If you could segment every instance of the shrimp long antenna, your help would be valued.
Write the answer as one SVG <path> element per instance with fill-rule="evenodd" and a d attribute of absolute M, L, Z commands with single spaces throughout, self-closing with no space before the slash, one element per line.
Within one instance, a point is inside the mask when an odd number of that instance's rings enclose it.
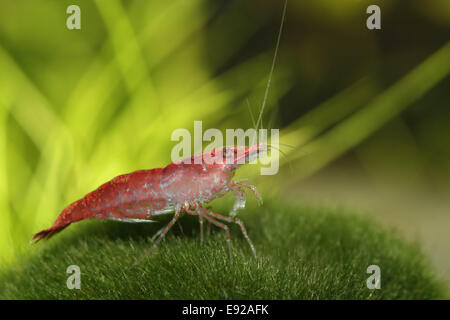
<path fill-rule="evenodd" d="M 272 62 L 271 69 L 269 74 L 269 78 L 267 83 L 265 92 L 261 108 L 258 119 L 256 125 L 256 130 L 258 130 L 259 125 L 262 119 L 262 115 L 264 111 L 265 105 L 267 101 L 268 94 L 270 87 L 274 69 L 278 53 L 279 46 L 285 18 L 288 0 L 286 0 L 284 4 L 284 5 L 281 22 L 278 34 L 276 46 L 274 56 Z"/>
<path fill-rule="evenodd" d="M 246 98 L 246 101 L 249 112 L 251 117 L 252 123 L 252 124 L 255 128 L 256 129 L 257 129 L 256 126 L 255 120 L 253 114 L 248 98 Z"/>
<path fill-rule="evenodd" d="M 272 144 L 267 144 L 267 145 L 269 148 L 269 150 L 272 148 L 276 150 L 281 153 L 284 157 L 288 157 L 287 156 L 280 148 L 276 147 Z"/>
<path fill-rule="evenodd" d="M 282 143 L 278 143 L 278 145 L 287 147 L 291 148 L 296 149 L 296 147 L 291 145 Z"/>

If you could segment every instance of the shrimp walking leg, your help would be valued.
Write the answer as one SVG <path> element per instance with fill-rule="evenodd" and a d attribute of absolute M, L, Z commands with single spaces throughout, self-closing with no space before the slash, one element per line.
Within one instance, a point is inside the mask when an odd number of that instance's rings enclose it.
<path fill-rule="evenodd" d="M 162 228 L 159 230 L 152 236 L 151 241 L 154 242 L 155 242 L 155 239 L 159 237 L 157 236 L 160 236 L 162 232 L 163 228 Z"/>
<path fill-rule="evenodd" d="M 232 250 L 230 233 L 229 228 L 228 226 L 212 218 L 211 216 L 207 215 L 199 210 L 200 212 L 200 214 L 204 215 L 204 218 L 213 224 L 220 228 L 224 230 L 226 234 L 226 239 L 229 252 L 230 259 L 230 263 L 231 265 L 233 261 L 232 256 Z"/>
<path fill-rule="evenodd" d="M 184 208 L 184 209 L 188 214 L 193 215 L 197 215 L 199 220 L 200 232 L 200 241 L 203 242 L 203 232 L 204 216 L 200 211 L 201 207 L 197 204 L 196 203 L 192 204 L 192 206 L 196 209 L 192 210 L 191 207 L 191 206 L 189 203 L 185 203 Z"/>
<path fill-rule="evenodd" d="M 166 226 L 161 229 L 154 235 L 152 239 L 157 238 L 151 248 L 138 260 L 137 260 L 135 264 L 139 263 L 143 258 L 152 253 L 154 249 L 156 249 L 161 241 L 174 224 L 175 224 L 181 215 L 181 209 L 177 209 L 172 219 Z"/>
<path fill-rule="evenodd" d="M 239 219 L 236 217 L 229 217 L 220 215 L 213 212 L 205 209 L 208 215 L 209 215 L 220 220 L 231 223 L 235 223 L 239 225 L 243 234 L 247 241 L 255 257 L 256 257 L 256 251 L 252 242 L 250 238 L 247 233 L 246 229 L 243 222 Z"/>
<path fill-rule="evenodd" d="M 204 223 L 203 219 L 203 215 L 199 214 L 198 217 L 199 217 L 200 233 L 200 241 L 203 242 L 203 221 Z"/>
<path fill-rule="evenodd" d="M 252 185 L 239 181 L 233 181 L 232 184 L 232 186 L 238 185 L 249 189 L 251 190 L 257 199 L 259 204 L 262 205 L 263 201 L 261 196 L 258 191 L 256 187 Z"/>
<path fill-rule="evenodd" d="M 211 216 L 208 215 L 209 210 L 198 205 L 199 204 L 194 204 L 194 210 L 190 209 L 190 207 L 189 206 L 185 206 L 185 210 L 188 214 L 197 215 L 202 219 L 204 218 L 209 222 L 224 230 L 226 234 L 226 238 L 227 244 L 229 250 L 230 262 L 232 265 L 232 250 L 230 233 L 229 228 L 228 226 L 216 220 Z"/>

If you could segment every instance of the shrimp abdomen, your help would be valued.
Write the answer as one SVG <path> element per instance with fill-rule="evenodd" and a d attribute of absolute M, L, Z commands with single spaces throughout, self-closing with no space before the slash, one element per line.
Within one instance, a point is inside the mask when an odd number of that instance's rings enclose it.
<path fill-rule="evenodd" d="M 47 239 L 64 229 L 73 222 L 81 220 L 85 218 L 80 211 L 80 199 L 65 208 L 58 217 L 52 226 L 37 233 L 31 239 L 36 242 L 40 241 L 42 239 Z"/>

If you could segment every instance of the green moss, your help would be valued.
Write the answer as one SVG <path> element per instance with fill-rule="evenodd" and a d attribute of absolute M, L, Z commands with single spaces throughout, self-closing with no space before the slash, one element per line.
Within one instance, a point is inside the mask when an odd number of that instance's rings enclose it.
<path fill-rule="evenodd" d="M 229 262 L 224 233 L 212 227 L 211 235 L 205 237 L 205 241 L 200 244 L 198 223 L 195 217 L 185 216 L 180 220 L 182 229 L 175 226 L 157 251 L 134 267 L 130 267 L 151 245 L 150 236 L 163 224 L 130 224 L 95 221 L 75 224 L 54 238 L 37 246 L 35 255 L 28 257 L 0 275 L 0 298 L 7 299 L 227 299 L 434 299 L 443 297 L 443 289 L 417 245 L 405 242 L 394 231 L 386 230 L 367 218 L 349 213 L 341 209 L 317 208 L 305 206 L 287 206 L 274 201 L 259 207 L 247 208 L 241 214 L 258 253 L 256 260 L 237 226 L 232 227 L 232 240 L 234 259 L 233 266 Z M 70 290 L 66 288 L 67 267 L 73 264 L 81 267 L 81 290 Z M 366 287 L 367 267 L 374 264 L 381 268 L 381 290 L 371 290 Z M 226 212 L 217 207 L 217 212 Z"/>

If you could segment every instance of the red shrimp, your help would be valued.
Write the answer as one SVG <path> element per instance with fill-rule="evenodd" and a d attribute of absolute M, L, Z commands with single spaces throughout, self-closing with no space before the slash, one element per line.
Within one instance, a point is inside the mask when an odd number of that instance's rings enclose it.
<path fill-rule="evenodd" d="M 253 160 L 261 153 L 265 153 L 268 149 L 273 148 L 278 149 L 268 144 L 256 144 L 247 148 L 243 147 L 226 147 L 200 153 L 190 158 L 191 162 L 180 161 L 172 163 L 165 167 L 149 170 L 141 170 L 119 176 L 104 184 L 81 199 L 73 203 L 64 209 L 51 227 L 35 234 L 32 239 L 36 241 L 48 238 L 61 231 L 73 222 L 92 218 L 117 220 L 125 222 L 153 222 L 151 218 L 158 215 L 174 212 L 173 219 L 153 236 L 154 244 L 139 261 L 154 250 L 169 230 L 177 221 L 183 213 L 199 216 L 201 240 L 203 236 L 203 218 L 225 231 L 229 254 L 232 263 L 232 252 L 229 228 L 224 222 L 238 224 L 255 257 L 257 253 L 242 221 L 236 217 L 237 211 L 245 207 L 245 193 L 242 188 L 249 188 L 262 204 L 262 200 L 255 186 L 232 180 L 236 169 L 246 162 Z M 220 197 L 230 191 L 237 197 L 229 216 L 224 216 L 213 212 L 202 206 L 212 200 Z M 273 73 L 286 12 L 287 4 L 286 0 L 284 6 L 277 42 L 263 101 L 255 129 L 258 129 L 267 99 Z"/>
<path fill-rule="evenodd" d="M 203 237 L 203 223 L 204 219 L 225 231 L 230 258 L 232 263 L 232 252 L 229 227 L 223 222 L 238 224 L 255 257 L 257 253 L 242 221 L 236 217 L 237 211 L 245 207 L 245 193 L 241 188 L 249 188 L 261 203 L 261 198 L 255 186 L 232 180 L 236 169 L 246 162 L 253 160 L 262 152 L 266 152 L 270 144 L 256 144 L 247 148 L 243 147 L 226 147 L 200 153 L 189 158 L 189 164 L 184 161 L 178 161 L 170 164 L 164 168 L 160 168 L 149 170 L 141 170 L 118 176 L 65 208 L 60 214 L 52 226 L 35 234 L 32 239 L 36 241 L 48 238 L 59 232 L 74 222 L 91 218 L 116 220 L 126 222 L 155 222 L 150 219 L 157 215 L 174 212 L 173 219 L 153 236 L 154 243 L 144 256 L 152 252 L 183 213 L 199 216 L 201 240 Z M 212 200 L 222 196 L 230 191 L 234 193 L 236 200 L 229 216 L 224 216 L 213 212 L 202 206 Z"/>

